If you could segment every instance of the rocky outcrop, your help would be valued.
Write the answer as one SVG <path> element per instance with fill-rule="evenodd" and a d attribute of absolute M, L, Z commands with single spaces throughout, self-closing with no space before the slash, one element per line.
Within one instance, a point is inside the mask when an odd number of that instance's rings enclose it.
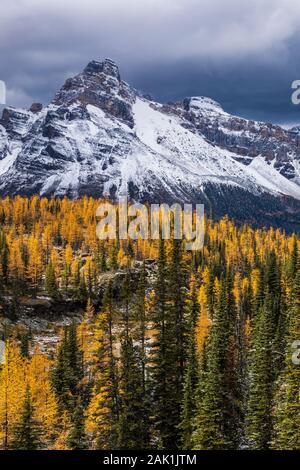
<path fill-rule="evenodd" d="M 33 103 L 30 108 L 30 111 L 33 113 L 38 113 L 43 110 L 43 105 L 40 103 Z"/>
<path fill-rule="evenodd" d="M 82 73 L 72 78 L 68 79 L 60 91 L 58 92 L 53 101 L 53 105 L 64 106 L 70 106 L 74 103 L 80 103 L 85 107 L 88 105 L 93 105 L 98 107 L 113 116 L 123 121 L 132 128 L 134 124 L 131 108 L 131 106 L 135 99 L 135 95 L 131 88 L 124 82 L 121 79 L 118 67 L 113 61 L 107 59 L 103 62 L 93 61 L 89 63 Z"/>
<path fill-rule="evenodd" d="M 257 122 L 230 115 L 223 110 L 221 105 L 205 97 L 198 97 L 185 100 L 175 108 L 182 107 L 183 111 L 182 116 L 191 122 L 194 127 L 212 143 L 228 150 L 236 155 L 235 158 L 248 166 L 256 156 L 261 156 L 276 168 L 278 172 L 287 178 L 292 179 L 298 177 L 298 163 L 300 159 L 300 135 L 297 131 L 297 128 L 286 130 L 279 126 L 269 123 Z"/>

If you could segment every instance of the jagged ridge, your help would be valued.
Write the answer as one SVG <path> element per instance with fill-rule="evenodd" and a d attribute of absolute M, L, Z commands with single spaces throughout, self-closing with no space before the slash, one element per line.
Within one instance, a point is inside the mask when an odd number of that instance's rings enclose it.
<path fill-rule="evenodd" d="M 117 197 L 125 194 L 135 200 L 155 202 L 204 202 L 209 210 L 217 215 L 230 214 L 238 219 L 298 229 L 300 201 L 299 152 L 300 136 L 296 129 L 288 131 L 278 126 L 246 120 L 226 113 L 219 104 L 209 98 L 199 97 L 187 98 L 181 102 L 162 105 L 151 100 L 122 81 L 118 67 L 113 61 L 107 58 L 104 62 L 91 61 L 81 74 L 67 80 L 47 108 L 35 103 L 30 110 L 8 108 L 4 110 L 0 125 L 0 192 L 2 196 L 15 194 L 78 197 L 84 195 Z"/>

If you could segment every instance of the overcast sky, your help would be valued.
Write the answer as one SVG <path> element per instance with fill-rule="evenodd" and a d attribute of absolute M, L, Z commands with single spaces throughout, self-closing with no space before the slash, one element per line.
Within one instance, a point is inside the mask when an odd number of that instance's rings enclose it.
<path fill-rule="evenodd" d="M 193 95 L 207 95 L 219 101 L 227 111 L 251 118 L 282 123 L 300 123 L 300 106 L 291 105 L 291 82 L 300 78 L 300 0 L 252 0 L 245 2 L 237 0 L 11 0 L 1 7 L 0 20 L 0 79 L 5 80 L 8 88 L 8 105 L 28 107 L 34 100 L 47 104 L 66 78 L 79 72 L 92 59 L 113 58 L 119 65 L 122 77 L 131 84 L 162 101 L 176 100 Z"/>

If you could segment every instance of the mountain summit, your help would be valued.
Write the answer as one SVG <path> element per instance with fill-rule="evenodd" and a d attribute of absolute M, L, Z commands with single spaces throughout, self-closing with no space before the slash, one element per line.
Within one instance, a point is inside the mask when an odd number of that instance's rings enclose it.
<path fill-rule="evenodd" d="M 276 125 L 257 122 L 230 115 L 214 100 L 204 97 L 191 97 L 175 103 L 161 104 L 134 89 L 122 80 L 117 66 L 110 58 L 103 61 L 91 61 L 80 74 L 68 79 L 48 106 L 44 107 L 35 103 L 30 110 L 5 108 L 0 123 L 0 195 L 29 195 L 78 197 L 85 195 L 115 199 L 124 194 L 133 200 L 155 202 L 203 202 L 208 210 L 218 217 L 227 214 L 239 220 L 284 227 L 290 230 L 300 229 L 300 134 L 293 129 L 286 130 Z"/>

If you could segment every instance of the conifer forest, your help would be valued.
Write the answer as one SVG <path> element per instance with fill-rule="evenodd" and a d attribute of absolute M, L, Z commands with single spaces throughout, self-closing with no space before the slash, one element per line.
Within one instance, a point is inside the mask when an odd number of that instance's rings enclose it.
<path fill-rule="evenodd" d="M 300 450 L 300 365 L 296 347 L 300 338 L 300 240 L 296 234 L 286 234 L 282 230 L 254 228 L 250 225 L 237 225 L 226 217 L 216 221 L 206 218 L 204 247 L 197 251 L 186 251 L 182 240 L 98 240 L 96 232 L 96 210 L 100 200 L 85 197 L 77 200 L 17 197 L 0 199 L 0 338 L 4 345 L 0 368 L 0 450 L 125 450 L 146 449 L 191 450 L 255 449 Z"/>

